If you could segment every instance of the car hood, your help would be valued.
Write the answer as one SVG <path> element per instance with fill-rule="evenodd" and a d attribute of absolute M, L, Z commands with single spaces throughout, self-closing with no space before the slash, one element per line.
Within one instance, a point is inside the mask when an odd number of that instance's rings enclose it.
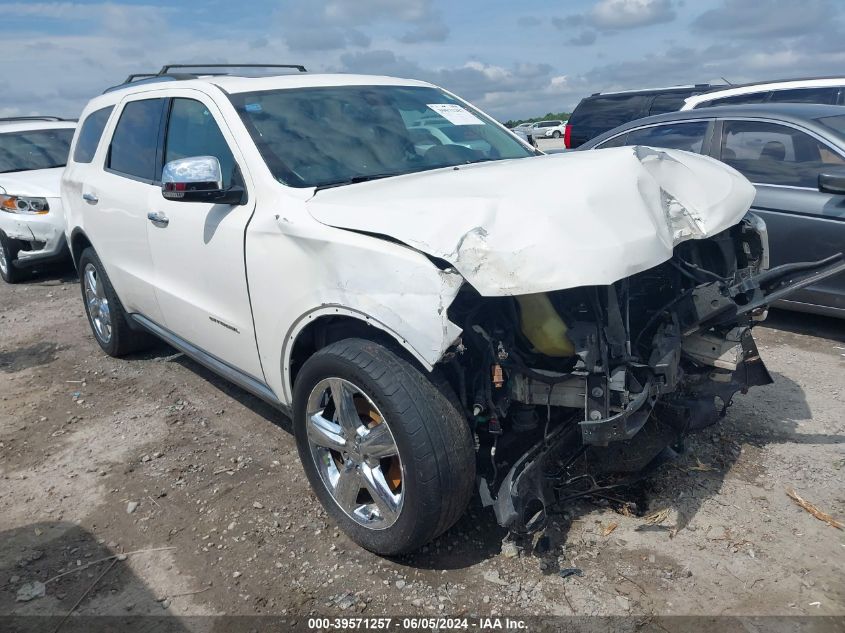
<path fill-rule="evenodd" d="M 11 195 L 39 197 L 60 197 L 60 182 L 64 167 L 56 168 L 4 173 L 0 173 L 0 193 L 5 193 Z"/>
<path fill-rule="evenodd" d="M 756 190 L 739 172 L 711 158 L 685 152 L 634 146 L 485 163 L 418 173 L 318 191 L 306 204 L 311 216 L 325 225 L 390 237 L 450 264 L 483 296 L 519 295 L 585 286 L 609 284 L 662 263 L 671 257 L 674 247 L 685 240 L 707 238 L 739 222 L 751 204 Z"/>

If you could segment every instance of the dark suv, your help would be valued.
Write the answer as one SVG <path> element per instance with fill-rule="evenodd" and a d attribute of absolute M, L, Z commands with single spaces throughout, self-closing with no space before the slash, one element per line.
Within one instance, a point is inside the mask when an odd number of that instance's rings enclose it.
<path fill-rule="evenodd" d="M 570 117 L 565 129 L 565 146 L 569 149 L 575 148 L 589 140 L 617 126 L 642 117 L 676 111 L 682 107 L 686 98 L 720 87 L 707 84 L 698 84 L 668 88 L 639 90 L 608 93 L 597 93 L 582 99 Z"/>

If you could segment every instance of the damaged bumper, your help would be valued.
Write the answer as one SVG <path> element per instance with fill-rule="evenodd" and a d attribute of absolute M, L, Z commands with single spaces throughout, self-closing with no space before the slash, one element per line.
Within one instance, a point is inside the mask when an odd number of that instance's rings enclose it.
<path fill-rule="evenodd" d="M 60 198 L 49 198 L 50 213 L 42 215 L 31 215 L 0 213 L 0 228 L 8 238 L 18 241 L 20 247 L 14 266 L 19 267 L 25 267 L 34 264 L 63 258 L 67 252 L 67 247 L 64 229 L 65 221 Z"/>
<path fill-rule="evenodd" d="M 772 382 L 751 336 L 751 325 L 768 303 L 804 286 L 845 270 L 845 257 L 841 254 L 817 262 L 790 264 L 754 274 L 738 274 L 729 282 L 724 279 L 701 283 L 680 294 L 645 323 L 641 331 L 652 340 L 638 348 L 652 350 L 647 360 L 632 352 L 629 329 L 614 332 L 613 310 L 608 310 L 607 323 L 593 335 L 579 336 L 577 330 L 570 332 L 581 359 L 573 372 L 555 372 L 530 368 L 501 354 L 501 363 L 509 372 L 506 399 L 521 406 L 531 406 L 550 411 L 543 437 L 523 452 L 501 479 L 480 477 L 481 500 L 493 507 L 500 524 L 516 532 L 531 531 L 543 522 L 548 507 L 588 495 L 598 495 L 642 477 L 674 453 L 669 447 L 680 441 L 685 433 L 711 425 L 724 415 L 735 393 Z M 617 446 L 625 448 L 637 441 L 642 463 L 635 474 L 599 480 L 593 472 L 581 470 L 584 454 L 594 459 Z M 583 414 L 558 425 L 550 424 L 552 407 L 580 410 Z M 654 419 L 647 434 L 642 429 Z M 612 304 L 612 292 L 603 307 Z M 591 364 L 603 371 L 589 371 Z"/>

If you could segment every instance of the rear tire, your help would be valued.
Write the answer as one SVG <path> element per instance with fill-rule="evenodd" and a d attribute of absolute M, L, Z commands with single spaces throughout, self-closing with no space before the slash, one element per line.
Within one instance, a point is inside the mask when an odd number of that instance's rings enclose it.
<path fill-rule="evenodd" d="M 127 316 L 98 256 L 92 247 L 87 247 L 81 254 L 78 265 L 82 295 L 89 324 L 95 339 L 102 349 L 110 356 L 118 357 L 150 347 L 153 342 L 151 335 L 131 328 Z"/>
<path fill-rule="evenodd" d="M 414 551 L 450 528 L 464 512 L 475 487 L 475 455 L 468 425 L 444 393 L 417 368 L 380 344 L 361 339 L 344 339 L 321 349 L 305 362 L 296 379 L 294 390 L 294 431 L 301 460 L 311 486 L 326 511 L 353 541 L 376 554 L 395 555 Z M 347 402 L 336 408 L 335 401 Z M 344 419 L 344 411 L 353 413 Z"/>
<path fill-rule="evenodd" d="M 560 132 L 558 131 L 554 131 L 552 135 L 554 139 L 558 139 L 562 136 Z"/>
<path fill-rule="evenodd" d="M 14 266 L 14 262 L 17 256 L 19 249 L 13 240 L 10 239 L 0 230 L 0 276 L 6 283 L 13 284 L 20 282 L 24 277 L 24 272 Z"/>

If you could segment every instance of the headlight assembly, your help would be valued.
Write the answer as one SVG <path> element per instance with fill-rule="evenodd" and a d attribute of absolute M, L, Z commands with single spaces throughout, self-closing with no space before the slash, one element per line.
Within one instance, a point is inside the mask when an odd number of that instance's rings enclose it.
<path fill-rule="evenodd" d="M 13 196 L 0 194 L 0 210 L 10 213 L 25 214 L 45 214 L 49 212 L 49 205 L 46 198 L 40 197 Z"/>

